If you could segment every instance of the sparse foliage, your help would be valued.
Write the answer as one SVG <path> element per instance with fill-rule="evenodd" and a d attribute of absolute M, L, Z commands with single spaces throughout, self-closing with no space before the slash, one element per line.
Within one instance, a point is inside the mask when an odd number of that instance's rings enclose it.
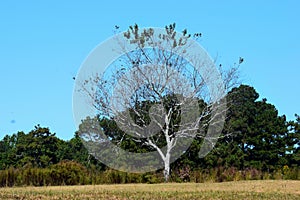
<path fill-rule="evenodd" d="M 123 35 L 128 43 L 135 46 L 135 51 L 127 52 L 123 41 L 118 42 L 124 51 L 124 55 L 111 65 L 110 73 L 97 75 L 89 80 L 84 80 L 81 89 L 90 97 L 93 107 L 97 109 L 99 120 L 105 119 L 114 120 L 122 131 L 123 137 L 109 137 L 120 140 L 114 142 L 121 145 L 129 138 L 140 146 L 145 146 L 158 152 L 164 164 L 165 181 L 169 179 L 171 157 L 176 154 L 174 150 L 185 138 L 204 137 L 209 125 L 214 123 L 216 132 L 220 131 L 222 124 L 220 123 L 227 109 L 220 109 L 226 107 L 225 92 L 218 95 L 211 93 L 217 93 L 222 88 L 217 88 L 214 92 L 207 84 L 217 81 L 217 73 L 206 57 L 193 57 L 190 61 L 185 58 L 189 53 L 191 47 L 195 42 L 185 28 L 181 35 L 175 31 L 175 23 L 165 27 L 164 32 L 156 33 L 153 28 L 140 29 L 137 24 L 131 26 Z M 237 84 L 237 68 L 233 68 L 226 71 L 221 69 L 220 75 L 223 79 L 224 90 L 229 89 Z M 86 125 L 84 130 L 79 130 L 81 137 L 88 140 L 87 144 L 91 147 L 91 140 L 100 145 L 95 138 L 95 131 L 89 131 Z M 211 136 L 205 143 L 208 149 L 215 145 L 219 136 Z M 202 33 L 196 33 L 193 37 L 201 37 Z M 98 140 L 103 140 L 103 136 L 98 136 Z M 161 149 L 165 146 L 166 150 Z"/>

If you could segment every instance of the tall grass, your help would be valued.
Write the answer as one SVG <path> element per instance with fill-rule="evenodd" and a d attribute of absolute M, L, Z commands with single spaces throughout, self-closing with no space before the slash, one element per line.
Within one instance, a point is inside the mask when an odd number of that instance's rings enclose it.
<path fill-rule="evenodd" d="M 11 167 L 5 170 L 0 170 L 0 187 L 29 186 L 44 186 L 67 185 L 77 185 L 100 184 L 114 184 L 137 183 L 163 183 L 164 181 L 163 173 L 160 171 L 142 174 L 127 173 L 109 169 L 105 171 L 89 170 L 80 164 L 72 161 L 67 161 L 59 163 L 48 168 L 38 168 L 28 167 L 15 169 Z M 220 167 L 211 169 L 190 170 L 189 168 L 184 168 L 177 171 L 173 171 L 171 175 L 170 182 L 193 182 L 197 183 L 212 182 L 222 182 L 248 180 L 300 180 L 300 171 L 299 167 L 288 168 L 290 167 L 285 166 L 281 169 L 276 170 L 271 173 L 265 172 L 252 168 L 241 170 L 239 170 L 233 167 L 227 168 Z"/>

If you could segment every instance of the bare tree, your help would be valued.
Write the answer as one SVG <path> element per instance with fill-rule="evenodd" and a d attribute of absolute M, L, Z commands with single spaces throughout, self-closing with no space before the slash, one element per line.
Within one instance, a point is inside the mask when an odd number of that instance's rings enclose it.
<path fill-rule="evenodd" d="M 125 138 L 130 139 L 155 151 L 159 156 L 163 164 L 165 181 L 169 179 L 171 162 L 175 160 L 184 152 L 195 137 L 203 137 L 204 141 L 199 155 L 204 156 L 213 148 L 222 130 L 226 112 L 226 92 L 237 82 L 237 66 L 224 71 L 220 66 L 219 70 L 215 67 L 213 62 L 203 49 L 199 53 L 199 45 L 185 29 L 182 33 L 175 32 L 175 23 L 160 31 L 156 29 L 148 28 L 142 30 L 136 25 L 129 27 L 128 31 L 123 33 L 123 39 L 115 38 L 123 54 L 111 64 L 108 70 L 101 74 L 95 74 L 90 79 L 79 82 L 81 91 L 90 99 L 89 103 L 96 109 L 98 118 L 104 118 L 114 120 L 123 133 L 114 144 L 122 144 Z M 96 157 L 103 157 L 104 146 L 111 149 L 109 145 L 111 138 L 104 136 L 98 123 L 91 122 L 87 125 L 80 127 L 80 132 L 90 152 Z M 135 48 L 128 50 L 128 43 Z M 194 37 L 200 37 L 199 33 Z M 103 152 L 99 155 L 99 151 Z"/>

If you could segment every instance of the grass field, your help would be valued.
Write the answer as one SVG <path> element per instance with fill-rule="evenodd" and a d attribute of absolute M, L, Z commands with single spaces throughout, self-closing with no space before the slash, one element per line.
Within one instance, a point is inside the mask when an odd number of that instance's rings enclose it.
<path fill-rule="evenodd" d="M 300 200 L 300 181 L 283 181 L 277 180 L 275 181 L 244 181 L 236 182 L 214 183 L 187 183 L 149 184 L 104 185 L 72 186 L 31 187 L 9 188 L 0 188 L 0 199 L 39 199 L 43 200 L 52 199 L 78 199 L 82 200 L 87 199 L 108 199 L 112 200 L 123 199 L 185 199 L 226 199 L 230 200 L 237 199 L 277 199 Z"/>

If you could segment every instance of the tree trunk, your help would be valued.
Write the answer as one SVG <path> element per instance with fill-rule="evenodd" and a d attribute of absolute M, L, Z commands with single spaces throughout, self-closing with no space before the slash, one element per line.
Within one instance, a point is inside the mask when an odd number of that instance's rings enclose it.
<path fill-rule="evenodd" d="M 165 182 L 168 182 L 169 181 L 170 171 L 170 155 L 171 154 L 167 153 L 165 158 L 164 161 L 164 174 Z"/>

